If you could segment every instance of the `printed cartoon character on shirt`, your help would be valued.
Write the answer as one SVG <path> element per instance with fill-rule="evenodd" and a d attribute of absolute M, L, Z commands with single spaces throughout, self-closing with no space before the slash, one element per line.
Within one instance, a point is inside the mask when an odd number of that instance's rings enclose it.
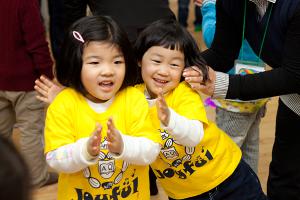
<path fill-rule="evenodd" d="M 123 177 L 124 172 L 126 171 L 128 167 L 128 163 L 125 161 L 122 162 L 122 166 L 121 171 L 117 172 L 118 173 L 113 180 L 114 181 L 111 181 L 111 177 L 113 176 L 116 171 L 115 159 L 113 157 L 111 153 L 106 150 L 108 150 L 106 136 L 101 144 L 100 149 L 101 147 L 101 152 L 99 153 L 98 170 L 99 175 L 104 179 L 107 179 L 108 181 L 101 183 L 97 178 L 93 177 L 92 176 L 89 167 L 84 169 L 83 172 L 84 177 L 87 179 L 91 187 L 96 188 L 100 188 L 102 185 L 103 189 L 111 189 L 114 185 L 119 184 Z M 107 151 L 102 151 L 105 150 Z"/>
<path fill-rule="evenodd" d="M 161 171 L 157 170 L 155 171 L 159 174 L 158 178 L 171 178 L 177 174 L 179 178 L 184 179 L 188 176 L 193 174 L 194 170 L 192 166 L 196 167 L 200 167 L 204 165 L 208 162 L 213 159 L 213 157 L 209 150 L 200 145 L 196 147 L 191 147 L 185 146 L 183 147 L 180 143 L 170 136 L 167 130 L 159 129 L 163 142 L 163 147 L 160 154 L 160 159 L 164 160 L 168 164 L 167 168 Z M 192 159 L 193 155 L 195 157 Z M 195 152 L 197 148 L 197 152 Z"/>
<path fill-rule="evenodd" d="M 185 155 L 181 158 L 179 158 L 179 154 L 177 151 L 175 146 L 173 146 L 174 143 L 180 145 L 180 143 L 173 138 L 168 136 L 170 135 L 168 133 L 166 130 L 159 130 L 161 134 L 162 139 L 164 142 L 164 146 L 161 150 L 162 156 L 163 154 L 165 158 L 171 160 L 175 160 L 172 162 L 172 166 L 176 167 L 181 164 L 184 162 L 182 161 L 191 160 L 192 154 L 194 153 L 195 149 L 195 147 L 185 147 L 185 151 L 186 155 Z"/>

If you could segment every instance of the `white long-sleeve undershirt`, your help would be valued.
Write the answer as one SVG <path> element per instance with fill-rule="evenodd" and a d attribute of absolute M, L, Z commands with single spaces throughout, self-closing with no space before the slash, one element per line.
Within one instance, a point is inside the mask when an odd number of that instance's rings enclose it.
<path fill-rule="evenodd" d="M 96 164 L 98 160 L 98 156 L 96 157 L 91 156 L 87 151 L 87 146 L 88 138 L 82 138 L 74 143 L 65 145 L 47 153 L 46 156 L 46 160 L 49 166 L 59 172 L 68 173 L 72 173 L 77 172 L 91 165 Z M 160 149 L 160 144 L 156 143 L 149 139 L 142 137 L 134 137 L 122 134 L 121 133 L 124 145 L 123 152 L 119 155 L 112 154 L 115 159 L 119 159 L 124 160 L 131 164 L 140 165 L 149 165 L 155 160 L 159 153 Z"/>
<path fill-rule="evenodd" d="M 152 163 L 157 157 L 160 151 L 161 147 L 159 143 L 156 143 L 151 140 L 144 137 L 135 137 L 127 135 L 122 135 L 123 143 L 124 145 L 122 154 L 118 156 L 114 155 L 114 158 L 124 160 L 132 164 L 139 165 L 148 165 Z"/>
<path fill-rule="evenodd" d="M 87 151 L 87 145 L 86 145 L 89 138 L 83 138 L 78 140 L 74 143 L 62 146 L 54 150 L 47 153 L 46 156 L 46 160 L 49 166 L 59 172 L 68 173 L 72 173 L 77 172 L 89 166 L 97 163 L 97 158 L 95 157 L 90 156 Z"/>
<path fill-rule="evenodd" d="M 177 142 L 178 142 L 182 145 L 190 147 L 193 147 L 200 143 L 204 135 L 203 123 L 201 121 L 197 120 L 192 120 L 180 115 L 170 108 L 168 108 L 170 111 L 170 118 L 168 126 L 164 126 L 161 122 L 161 127 L 166 130 L 175 138 Z M 144 93 L 150 107 L 156 106 L 156 99 L 152 99 L 147 90 L 145 90 Z"/>
<path fill-rule="evenodd" d="M 204 135 L 203 123 L 198 120 L 194 120 L 188 119 L 187 118 L 176 113 L 173 109 L 169 108 L 170 112 L 170 118 L 168 126 L 165 126 L 161 123 L 162 128 L 166 129 L 168 132 L 170 134 L 182 145 L 186 146 L 193 147 L 199 144 L 202 139 Z"/>

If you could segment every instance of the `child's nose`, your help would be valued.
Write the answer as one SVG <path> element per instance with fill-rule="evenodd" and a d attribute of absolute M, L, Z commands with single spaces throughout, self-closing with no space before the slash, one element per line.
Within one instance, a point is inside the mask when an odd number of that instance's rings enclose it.
<path fill-rule="evenodd" d="M 106 65 L 102 67 L 101 71 L 101 75 L 104 76 L 112 76 L 114 73 L 113 67 L 109 65 Z"/>
<path fill-rule="evenodd" d="M 169 74 L 168 67 L 167 66 L 162 64 L 159 68 L 158 73 L 161 75 L 167 76 Z"/>

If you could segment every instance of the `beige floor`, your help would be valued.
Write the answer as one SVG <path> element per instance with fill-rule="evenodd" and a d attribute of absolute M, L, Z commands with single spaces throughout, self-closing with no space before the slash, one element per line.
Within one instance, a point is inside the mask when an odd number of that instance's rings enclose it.
<path fill-rule="evenodd" d="M 268 167 L 270 162 L 271 156 L 271 152 L 274 139 L 275 117 L 277 109 L 277 98 L 272 98 L 270 102 L 268 103 L 267 108 L 267 112 L 261 123 L 260 130 L 260 147 L 259 170 L 258 174 L 264 191 L 266 191 L 266 184 L 268 173 Z M 33 198 L 35 200 L 56 200 L 57 184 L 47 186 L 34 191 Z M 197 41 L 202 50 L 206 48 L 202 41 L 202 37 L 200 32 L 196 33 L 192 32 L 193 28 L 192 24 L 193 18 L 193 10 L 191 6 L 191 11 L 189 21 L 189 29 Z M 157 196 L 151 197 L 151 200 L 167 200 L 167 197 L 161 187 L 159 187 L 159 193 Z M 170 6 L 175 13 L 177 9 L 177 0 L 170 0 Z M 207 108 L 208 115 L 211 120 L 214 120 L 214 110 L 210 108 Z"/>

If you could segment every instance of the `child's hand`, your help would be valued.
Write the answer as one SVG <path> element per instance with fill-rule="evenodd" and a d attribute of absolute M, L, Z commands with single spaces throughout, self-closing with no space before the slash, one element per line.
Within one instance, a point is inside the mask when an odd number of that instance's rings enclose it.
<path fill-rule="evenodd" d="M 163 96 L 162 90 L 161 90 L 158 95 L 158 97 L 156 102 L 158 117 L 161 122 L 164 126 L 168 126 L 170 118 L 170 111 L 166 102 Z"/>
<path fill-rule="evenodd" d="M 102 127 L 100 124 L 96 123 L 96 127 L 94 131 L 90 137 L 87 144 L 87 150 L 90 155 L 94 157 L 98 155 L 100 152 L 101 135 Z"/>
<path fill-rule="evenodd" d="M 60 92 L 63 90 L 63 87 L 55 83 L 45 76 L 43 74 L 40 78 L 35 81 L 35 84 L 34 89 L 39 93 L 37 97 L 36 98 L 43 102 L 50 104 L 58 94 Z"/>
<path fill-rule="evenodd" d="M 122 137 L 119 131 L 116 129 L 114 124 L 112 118 L 109 118 L 108 122 L 107 123 L 108 128 L 107 132 L 108 150 L 113 153 L 117 154 L 121 154 L 123 150 L 123 142 Z"/>

